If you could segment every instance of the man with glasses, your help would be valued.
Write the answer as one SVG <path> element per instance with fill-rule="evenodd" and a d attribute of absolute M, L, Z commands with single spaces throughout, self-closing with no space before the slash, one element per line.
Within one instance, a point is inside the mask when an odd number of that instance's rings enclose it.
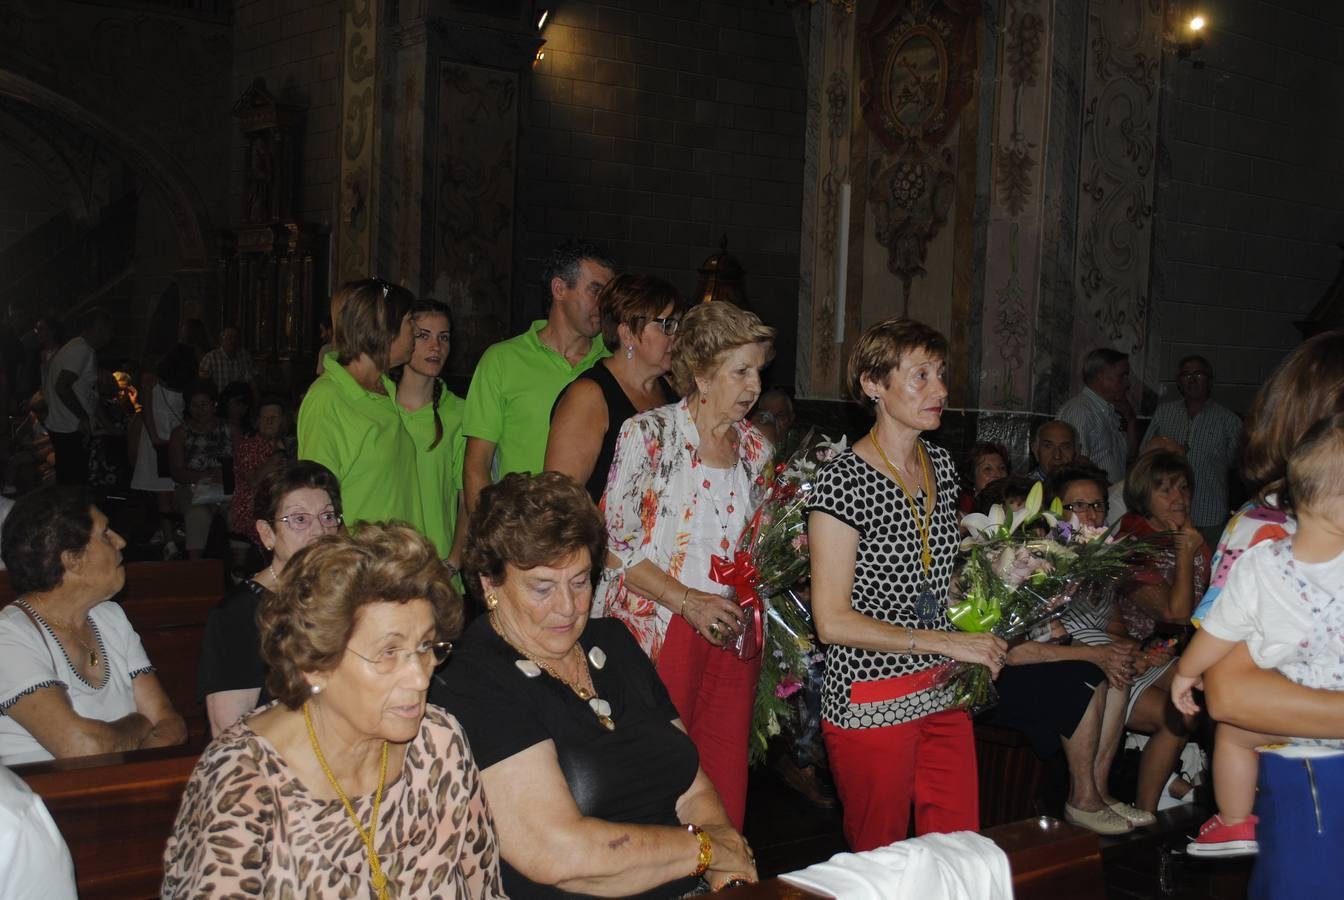
<path fill-rule="evenodd" d="M 1213 371 L 1207 359 L 1198 355 L 1188 355 L 1179 362 L 1176 383 L 1181 398 L 1159 405 L 1145 434 L 1145 444 L 1154 437 L 1167 437 L 1184 447 L 1194 474 L 1192 512 L 1194 523 L 1211 547 L 1216 545 L 1229 514 L 1229 475 L 1235 465 L 1241 423 L 1237 415 L 1211 398 Z"/>
<path fill-rule="evenodd" d="M 481 490 L 497 478 L 514 471 L 537 473 L 543 469 L 552 408 L 559 393 L 580 374 L 609 354 L 602 339 L 597 297 L 613 275 L 613 264 L 603 247 L 587 241 L 565 241 L 552 252 L 543 271 L 543 286 L 548 305 L 547 318 L 535 321 L 526 332 L 487 348 L 477 365 L 467 394 L 463 416 L 463 431 L 467 438 L 463 474 L 463 487 L 467 513 L 472 513 Z"/>

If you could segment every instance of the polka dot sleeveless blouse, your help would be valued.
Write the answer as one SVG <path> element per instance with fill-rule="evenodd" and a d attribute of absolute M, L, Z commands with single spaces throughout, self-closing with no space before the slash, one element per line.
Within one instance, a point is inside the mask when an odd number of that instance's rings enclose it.
<path fill-rule="evenodd" d="M 954 631 L 946 613 L 946 601 L 959 539 L 956 505 L 957 487 L 956 468 L 946 450 L 922 441 L 934 466 L 937 499 L 930 526 L 931 571 L 929 579 L 940 606 L 932 623 L 919 622 L 917 598 L 924 575 L 920 557 L 922 544 L 909 503 L 893 480 L 848 450 L 818 471 L 809 509 L 829 514 L 859 532 L 851 606 L 859 613 L 896 626 Z M 945 709 L 949 696 L 943 688 L 933 688 L 894 699 L 868 703 L 850 703 L 851 685 L 912 674 L 947 662 L 944 656 L 879 652 L 832 644 L 827 650 L 822 715 L 827 722 L 843 728 L 881 727 L 906 722 Z"/>

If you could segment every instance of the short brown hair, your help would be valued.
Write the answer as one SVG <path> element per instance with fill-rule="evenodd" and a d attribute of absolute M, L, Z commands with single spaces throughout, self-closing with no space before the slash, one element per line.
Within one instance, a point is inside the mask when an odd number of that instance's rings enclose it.
<path fill-rule="evenodd" d="M 680 298 L 675 287 L 668 281 L 646 274 L 620 274 L 609 280 L 598 297 L 604 343 L 609 351 L 616 351 L 620 344 L 618 328 L 623 324 L 636 336 L 648 321 L 657 317 L 670 304 L 675 312 L 680 305 Z"/>
<path fill-rule="evenodd" d="M 891 371 L 899 368 L 906 354 L 919 348 L 945 361 L 948 353 L 948 342 L 944 335 L 926 324 L 907 318 L 893 318 L 876 323 L 865 331 L 856 342 L 849 357 L 847 369 L 848 388 L 853 399 L 869 413 L 873 413 L 870 400 L 863 389 L 861 381 L 864 377 L 888 386 Z"/>
<path fill-rule="evenodd" d="M 389 366 L 391 345 L 399 335 L 403 319 L 409 314 L 414 298 L 410 291 L 377 278 L 346 282 L 334 295 L 331 302 L 333 313 L 333 340 L 340 365 L 346 365 L 365 354 L 384 372 Z"/>
<path fill-rule="evenodd" d="M 696 389 L 695 376 L 711 374 L 722 361 L 724 355 L 742 346 L 758 343 L 772 345 L 777 332 L 774 328 L 764 324 L 756 314 L 725 301 L 699 303 L 683 316 L 672 347 L 672 368 L 670 379 L 675 390 L 683 396 L 690 396 Z"/>
<path fill-rule="evenodd" d="M 1344 413 L 1336 413 L 1320 420 L 1308 430 L 1290 454 L 1287 465 L 1288 506 L 1294 510 L 1317 508 L 1325 500 L 1337 501 L 1344 496 L 1344 485 L 1340 484 L 1339 476 L 1344 458 Z"/>
<path fill-rule="evenodd" d="M 296 553 L 287 564 L 275 593 L 263 596 L 257 612 L 262 659 L 268 667 L 267 686 L 272 694 L 290 709 L 298 709 L 312 693 L 304 672 L 329 671 L 339 666 L 362 607 L 381 602 L 404 603 L 418 598 L 430 602 L 439 640 L 455 640 L 462 628 L 462 604 L 433 545 L 406 523 L 361 523 L 351 534 L 337 533 L 323 536 Z"/>
<path fill-rule="evenodd" d="M 1183 476 L 1192 492 L 1194 488 L 1193 473 L 1187 458 L 1182 454 L 1166 450 L 1154 450 L 1140 455 L 1124 480 L 1123 496 L 1128 511 L 1146 517 L 1152 514 L 1151 495 L 1158 483 L 1177 475 Z"/>
<path fill-rule="evenodd" d="M 263 465 L 254 489 L 253 500 L 253 519 L 273 522 L 285 496 L 294 491 L 309 488 L 326 492 L 335 511 L 339 514 L 343 510 L 338 480 L 334 474 L 322 464 L 309 460 L 296 460 L 277 465 Z"/>
<path fill-rule="evenodd" d="M 555 472 L 532 474 L 515 472 L 484 488 L 471 519 L 463 555 L 463 570 L 499 585 L 504 579 L 508 564 L 523 570 L 560 563 L 582 549 L 588 550 L 591 561 L 591 576 L 595 585 L 605 560 L 606 532 L 602 518 L 585 489 L 568 476 Z"/>
<path fill-rule="evenodd" d="M 1344 411 L 1344 329 L 1337 329 L 1314 336 L 1288 355 L 1257 393 L 1244 423 L 1240 473 L 1248 486 L 1262 503 L 1271 493 L 1282 497 L 1285 488 L 1288 458 L 1304 433 L 1321 418 Z"/>

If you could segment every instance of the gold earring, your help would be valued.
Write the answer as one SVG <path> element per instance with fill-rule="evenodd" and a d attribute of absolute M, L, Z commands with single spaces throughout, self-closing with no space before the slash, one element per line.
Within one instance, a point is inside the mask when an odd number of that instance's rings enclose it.
<path fill-rule="evenodd" d="M 498 599 L 494 592 L 490 592 L 485 599 L 486 605 L 489 610 L 494 610 L 498 605 Z"/>

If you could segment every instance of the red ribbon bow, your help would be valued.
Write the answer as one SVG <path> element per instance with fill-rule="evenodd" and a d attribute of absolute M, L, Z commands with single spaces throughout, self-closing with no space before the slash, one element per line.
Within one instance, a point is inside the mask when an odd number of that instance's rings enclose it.
<path fill-rule="evenodd" d="M 759 573 L 748 551 L 739 550 L 732 559 L 717 555 L 711 556 L 709 576 L 713 581 L 732 587 L 736 592 L 739 604 L 749 619 L 749 627 L 754 638 L 744 635 L 743 650 L 739 655 L 744 659 L 750 659 L 760 652 L 763 638 L 763 603 L 755 588 Z"/>

